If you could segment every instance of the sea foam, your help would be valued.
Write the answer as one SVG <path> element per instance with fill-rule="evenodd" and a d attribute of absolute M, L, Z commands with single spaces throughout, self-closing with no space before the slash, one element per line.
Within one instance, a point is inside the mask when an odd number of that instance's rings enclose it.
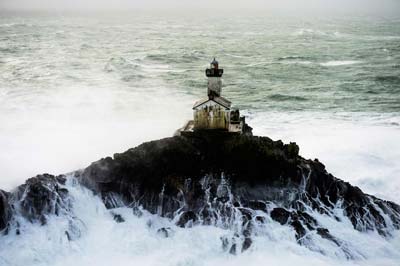
<path fill-rule="evenodd" d="M 221 239 L 227 236 L 232 238 L 235 233 L 234 228 L 221 228 L 217 226 L 196 225 L 190 228 L 178 228 L 172 220 L 145 212 L 139 217 L 135 215 L 131 208 L 123 207 L 110 210 L 106 209 L 100 197 L 80 185 L 70 175 L 66 186 L 72 198 L 72 213 L 67 216 L 49 216 L 47 225 L 33 224 L 17 216 L 20 227 L 20 235 L 16 235 L 15 229 L 11 229 L 8 235 L 0 236 L 0 266 L 17 266 L 24 265 L 37 266 L 52 265 L 56 266 L 111 265 L 145 265 L 190 265 L 194 266 L 207 265 L 246 265 L 250 266 L 263 264 L 280 265 L 314 265 L 331 266 L 336 265 L 353 266 L 357 265 L 396 266 L 400 258 L 400 235 L 396 231 L 392 237 L 387 239 L 375 233 L 362 233 L 353 229 L 352 223 L 340 214 L 344 211 L 337 208 L 336 213 L 341 221 L 325 215 L 309 212 L 325 227 L 329 228 L 333 235 L 339 235 L 343 241 L 341 248 L 315 234 L 309 234 L 300 246 L 295 237 L 295 232 L 291 227 L 274 222 L 267 215 L 265 224 L 256 225 L 252 236 L 253 244 L 250 249 L 235 256 L 223 249 Z M 79 222 L 80 237 L 69 241 L 66 232 L 69 228 L 71 219 Z M 157 233 L 158 229 L 163 227 L 170 229 L 173 233 L 167 238 Z M 118 224 L 113 218 L 113 214 L 120 214 L 125 221 Z M 342 248 L 354 258 L 348 259 Z"/>
<path fill-rule="evenodd" d="M 362 63 L 361 61 L 347 60 L 342 61 L 338 60 L 336 61 L 328 61 L 324 63 L 320 63 L 321 66 L 329 67 L 332 66 L 337 66 L 350 65 Z"/>

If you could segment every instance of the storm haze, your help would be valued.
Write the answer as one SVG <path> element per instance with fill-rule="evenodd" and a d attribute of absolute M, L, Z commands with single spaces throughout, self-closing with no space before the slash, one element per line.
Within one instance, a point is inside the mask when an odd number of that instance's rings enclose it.
<path fill-rule="evenodd" d="M 122 11 L 138 9 L 166 9 L 171 10 L 194 9 L 243 10 L 251 10 L 294 13 L 330 13 L 334 12 L 341 13 L 383 13 L 400 14 L 400 1 L 390 0 L 312 0 L 270 0 L 264 1 L 260 0 L 234 1 L 223 0 L 217 1 L 206 0 L 202 1 L 154 0 L 116 0 L 112 1 L 100 0 L 87 0 L 85 1 L 71 0 L 3 0 L 0 3 L 0 8 L 6 10 L 54 10 L 58 11 L 69 10 L 98 11 Z"/>

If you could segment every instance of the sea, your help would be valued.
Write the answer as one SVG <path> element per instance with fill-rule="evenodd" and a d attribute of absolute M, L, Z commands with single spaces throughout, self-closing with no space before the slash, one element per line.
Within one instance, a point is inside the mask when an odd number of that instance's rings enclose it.
<path fill-rule="evenodd" d="M 30 177 L 43 173 L 61 174 L 84 168 L 92 162 L 139 145 L 143 142 L 172 136 L 174 132 L 193 116 L 192 103 L 206 95 L 207 80 L 204 71 L 215 56 L 224 70 L 222 95 L 233 102 L 257 135 L 299 144 L 301 156 L 323 162 L 328 172 L 374 196 L 400 203 L 400 11 L 398 16 L 358 15 L 280 15 L 265 13 L 232 14 L 228 12 L 121 12 L 117 13 L 13 12 L 0 11 L 0 188 L 9 192 Z M 176 227 L 170 220 L 146 213 L 141 217 L 134 216 L 129 208 L 114 209 L 125 217 L 126 223 L 116 224 L 100 198 L 78 184 L 70 177 L 67 186 L 73 197 L 74 214 L 82 223 L 84 229 L 79 239 L 68 241 L 65 237 L 66 220 L 61 217 L 52 217 L 47 225 L 21 223 L 21 235 L 0 236 L 0 266 L 159 265 L 189 266 L 228 265 L 360 265 L 393 266 L 400 265 L 400 232 L 385 238 L 374 232 L 362 233 L 355 231 L 350 223 L 334 221 L 320 214 L 318 220 L 334 234 L 346 240 L 354 257 L 350 259 L 325 240 L 315 238 L 318 244 L 311 248 L 299 245 L 296 241 L 293 229 L 271 222 L 259 230 L 250 249 L 240 254 L 232 255 L 221 249 L 221 236 L 231 232 L 227 229 L 210 226 L 196 226 L 184 229 Z M 172 237 L 162 239 L 148 223 L 171 227 L 174 232 Z"/>

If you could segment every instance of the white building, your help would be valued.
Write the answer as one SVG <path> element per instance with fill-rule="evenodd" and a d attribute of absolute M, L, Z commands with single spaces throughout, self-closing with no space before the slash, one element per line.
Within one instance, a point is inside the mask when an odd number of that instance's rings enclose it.
<path fill-rule="evenodd" d="M 210 63 L 210 68 L 207 68 L 205 72 L 208 79 L 207 93 L 207 97 L 196 102 L 193 107 L 194 119 L 188 122 L 186 126 L 180 131 L 188 132 L 188 131 L 211 130 L 216 130 L 237 133 L 243 133 L 244 117 L 240 117 L 239 110 L 231 108 L 231 102 L 225 98 L 221 96 L 222 82 L 221 78 L 223 74 L 223 69 L 220 69 L 218 63 L 215 59 Z"/>

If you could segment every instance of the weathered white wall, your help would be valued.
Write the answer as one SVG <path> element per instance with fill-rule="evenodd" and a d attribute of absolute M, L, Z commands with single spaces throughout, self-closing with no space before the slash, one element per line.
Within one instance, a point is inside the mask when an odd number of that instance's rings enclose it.
<path fill-rule="evenodd" d="M 225 108 L 211 100 L 195 108 L 194 113 L 194 125 L 195 129 L 224 129 L 229 130 L 229 109 Z"/>

